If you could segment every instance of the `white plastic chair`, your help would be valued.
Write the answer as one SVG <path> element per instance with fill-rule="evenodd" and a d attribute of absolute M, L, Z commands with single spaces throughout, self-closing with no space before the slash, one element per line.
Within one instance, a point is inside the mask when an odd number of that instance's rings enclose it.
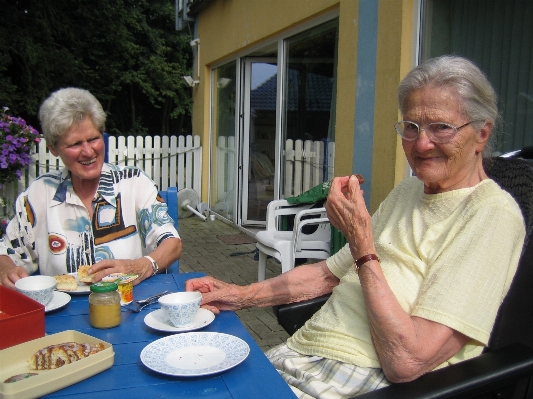
<path fill-rule="evenodd" d="M 324 259 L 329 258 L 331 234 L 330 225 L 325 208 L 312 208 L 310 204 L 291 205 L 287 200 L 272 200 L 268 205 L 266 219 L 266 230 L 258 232 L 256 236 L 256 246 L 259 250 L 258 281 L 263 281 L 265 277 L 267 256 L 271 256 L 281 262 L 282 274 L 294 268 L 296 258 Z M 279 230 L 281 216 L 289 216 L 294 214 L 294 227 L 292 231 L 283 231 Z M 316 230 L 308 235 L 301 228 L 317 224 Z M 306 218 L 310 216 L 314 218 Z"/>

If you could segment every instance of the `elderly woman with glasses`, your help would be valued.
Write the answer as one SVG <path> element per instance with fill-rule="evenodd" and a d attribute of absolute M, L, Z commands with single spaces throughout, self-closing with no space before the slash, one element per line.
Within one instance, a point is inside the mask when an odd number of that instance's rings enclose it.
<path fill-rule="evenodd" d="M 141 170 L 135 167 L 121 167 L 104 162 L 105 148 L 103 136 L 106 116 L 99 101 L 87 90 L 76 88 L 65 88 L 52 93 L 41 105 L 39 115 L 45 140 L 51 153 L 61 159 L 65 167 L 57 172 L 51 172 L 40 176 L 17 198 L 15 216 L 8 225 L 6 233 L 0 241 L 0 284 L 12 288 L 17 280 L 37 271 L 52 276 L 77 272 L 80 266 L 91 265 L 90 272 L 93 283 L 112 273 L 126 273 L 138 275 L 135 284 L 167 268 L 181 255 L 181 240 L 167 212 L 167 206 L 159 196 L 155 183 Z"/>
<path fill-rule="evenodd" d="M 524 222 L 519 207 L 512 197 L 487 176 L 482 166 L 482 154 L 489 151 L 491 135 L 498 118 L 495 93 L 485 76 L 472 62 L 459 57 L 443 56 L 425 62 L 411 71 L 399 85 L 399 105 L 403 120 L 395 125 L 410 165 L 416 177 L 407 178 L 394 188 L 372 217 L 368 213 L 357 176 L 334 178 L 330 189 L 326 207 L 331 223 L 343 232 L 349 243 L 336 254 L 317 264 L 300 266 L 277 277 L 244 287 L 224 283 L 209 277 L 188 281 L 186 289 L 202 291 L 204 305 L 215 311 L 295 302 L 333 292 L 326 304 L 284 344 L 266 354 L 299 398 L 345 398 L 380 388 L 392 382 L 410 381 L 434 369 L 477 356 L 487 344 L 498 308 L 509 287 L 516 270 L 525 234 Z"/>

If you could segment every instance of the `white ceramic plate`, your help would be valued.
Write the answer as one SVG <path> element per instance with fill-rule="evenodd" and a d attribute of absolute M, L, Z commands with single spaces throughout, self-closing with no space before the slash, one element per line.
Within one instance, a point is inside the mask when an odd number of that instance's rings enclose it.
<path fill-rule="evenodd" d="M 161 308 L 145 315 L 144 321 L 146 325 L 156 330 L 168 332 L 184 332 L 198 330 L 210 324 L 215 319 L 215 315 L 210 311 L 206 309 L 200 308 L 198 311 L 192 324 L 185 327 L 175 327 L 170 321 Z"/>
<path fill-rule="evenodd" d="M 78 285 L 77 289 L 74 291 L 58 290 L 58 291 L 70 294 L 71 295 L 86 295 L 90 294 L 90 285 L 85 283 L 80 282 L 78 281 L 77 272 L 73 273 L 67 273 L 71 275 L 72 275 L 76 278 Z"/>
<path fill-rule="evenodd" d="M 70 295 L 64 292 L 54 291 L 53 296 L 51 300 L 45 307 L 45 312 L 49 312 L 60 308 L 64 306 L 69 303 L 71 299 Z"/>
<path fill-rule="evenodd" d="M 145 347 L 142 351 L 140 356 L 143 364 L 152 370 L 166 375 L 188 377 L 209 375 L 224 371 L 234 367 L 246 359 L 250 350 L 248 344 L 238 337 L 226 334 L 213 332 L 189 332 L 187 333 L 170 335 L 155 341 Z"/>

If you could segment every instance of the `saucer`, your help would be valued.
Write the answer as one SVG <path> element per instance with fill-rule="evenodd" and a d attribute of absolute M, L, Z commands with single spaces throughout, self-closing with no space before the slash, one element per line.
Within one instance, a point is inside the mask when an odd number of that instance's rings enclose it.
<path fill-rule="evenodd" d="M 64 306 L 69 303 L 71 299 L 70 295 L 64 292 L 58 291 L 54 291 L 53 296 L 51 300 L 45 307 L 45 312 L 49 312 L 60 308 Z"/>
<path fill-rule="evenodd" d="M 200 308 L 197 313 L 193 323 L 187 326 L 181 327 L 175 327 L 166 316 L 163 311 L 160 309 L 153 311 L 145 316 L 144 321 L 146 325 L 156 330 L 168 332 L 183 332 L 196 330 L 204 327 L 210 324 L 215 319 L 215 315 L 210 311 L 206 309 Z"/>

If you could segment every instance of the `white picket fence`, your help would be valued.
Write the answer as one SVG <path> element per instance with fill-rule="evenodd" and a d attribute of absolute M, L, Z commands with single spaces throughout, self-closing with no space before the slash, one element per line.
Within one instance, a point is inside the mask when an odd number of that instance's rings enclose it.
<path fill-rule="evenodd" d="M 156 183 L 161 190 L 165 190 L 170 186 L 176 186 L 180 189 L 191 188 L 196 191 L 201 199 L 202 151 L 200 136 L 155 136 L 151 137 L 133 136 L 109 136 L 107 146 L 108 162 L 119 165 L 137 166 L 144 170 Z M 287 140 L 284 148 L 285 162 L 283 181 L 283 197 L 296 196 L 321 183 L 332 178 L 334 174 L 333 163 L 335 151 L 335 142 L 326 143 L 318 141 Z M 5 185 L 1 196 L 8 205 L 13 203 L 16 197 L 20 193 L 40 175 L 52 170 L 56 170 L 63 166 L 62 161 L 50 154 L 43 139 L 32 156 L 33 161 L 28 168 L 28 173 L 12 185 Z M 235 183 L 233 171 L 235 167 L 235 137 L 219 137 L 217 144 L 216 168 L 217 196 L 213 203 L 226 201 L 234 187 Z M 259 143 L 256 149 L 273 157 L 270 143 Z M 0 216 L 4 213 L 0 205 Z"/>
<path fill-rule="evenodd" d="M 334 177 L 334 164 L 335 146 L 334 142 L 325 143 L 321 141 L 305 141 L 288 139 L 285 144 L 284 151 L 285 162 L 284 173 L 282 177 L 283 187 L 283 197 L 296 196 Z M 233 170 L 235 166 L 235 137 L 224 137 L 220 136 L 217 143 L 217 170 L 217 197 L 215 202 L 224 202 L 234 187 L 233 173 L 226 173 Z M 268 155 L 270 159 L 273 158 L 272 142 L 264 143 L 257 141 L 254 146 L 255 150 Z"/>
<path fill-rule="evenodd" d="M 157 183 L 160 190 L 165 190 L 170 186 L 176 186 L 180 189 L 185 188 L 191 188 L 201 195 L 202 149 L 199 136 L 156 136 L 150 137 L 134 136 L 120 137 L 108 136 L 107 148 L 108 162 L 113 164 L 140 167 Z M 20 193 L 40 175 L 52 170 L 56 170 L 64 166 L 60 158 L 54 157 L 47 148 L 45 143 L 42 139 L 32 157 L 33 161 L 28 168 L 28 173 L 12 185 L 7 185 L 3 188 L 2 199 L 9 204 L 13 204 L 16 196 Z"/>

